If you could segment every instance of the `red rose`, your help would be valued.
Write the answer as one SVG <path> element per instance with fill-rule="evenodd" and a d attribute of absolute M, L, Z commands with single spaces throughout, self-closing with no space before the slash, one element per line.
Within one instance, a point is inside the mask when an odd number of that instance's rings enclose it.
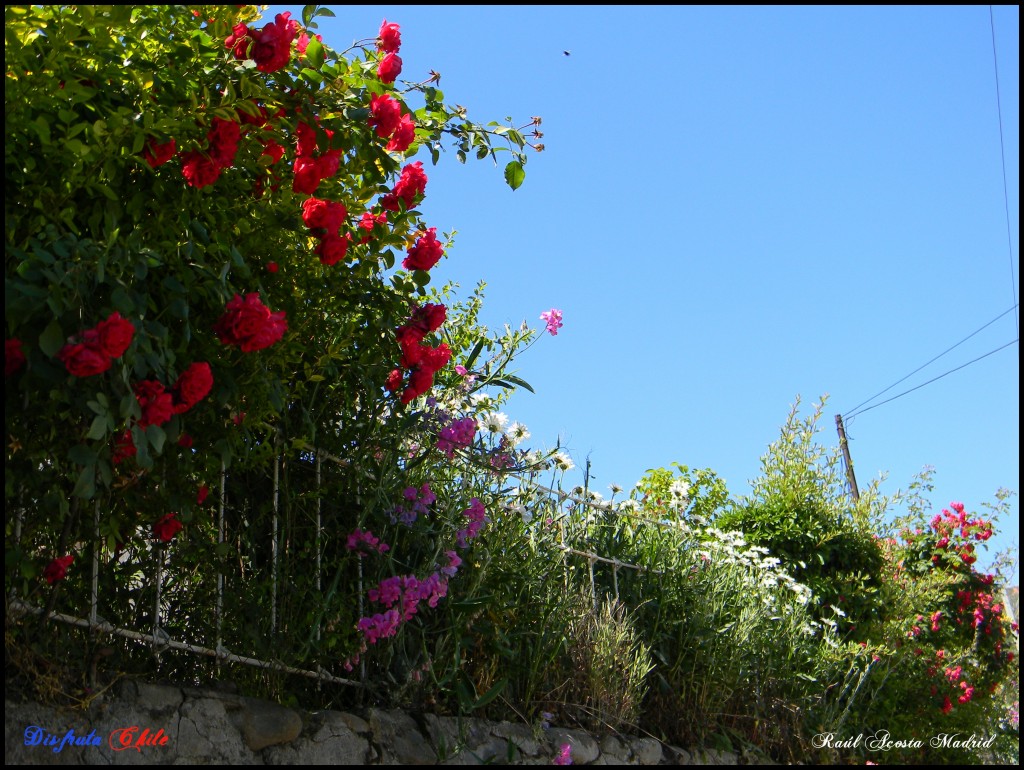
<path fill-rule="evenodd" d="M 176 513 L 172 513 L 164 514 L 153 526 L 154 537 L 163 542 L 170 542 L 174 537 L 183 527 L 182 523 L 176 519 Z"/>
<path fill-rule="evenodd" d="M 24 366 L 26 359 L 21 349 L 21 340 L 17 338 L 5 339 L 5 377 L 9 377 Z"/>
<path fill-rule="evenodd" d="M 294 163 L 294 169 L 293 191 L 297 193 L 306 194 L 313 194 L 321 181 L 316 160 L 310 157 L 297 157 Z"/>
<path fill-rule="evenodd" d="M 79 377 L 91 376 L 107 371 L 111 366 L 112 362 L 111 357 L 104 352 L 99 343 L 98 335 L 95 330 L 89 330 L 83 336 L 85 340 L 81 343 L 65 345 L 56 356 L 64 364 L 68 372 L 74 376 Z"/>
<path fill-rule="evenodd" d="M 175 414 L 180 414 L 189 410 L 207 396 L 211 390 L 214 382 L 210 365 L 205 362 L 194 362 L 179 377 L 172 388 L 174 403 L 173 410 Z"/>
<path fill-rule="evenodd" d="M 429 371 L 433 374 L 443 368 L 449 363 L 451 356 L 451 351 L 446 344 L 443 343 L 436 348 L 432 348 L 426 347 L 423 351 L 420 367 Z"/>
<path fill-rule="evenodd" d="M 412 143 L 415 137 L 415 124 L 410 115 L 403 115 L 391 139 L 385 149 L 390 152 L 405 152 Z"/>
<path fill-rule="evenodd" d="M 372 240 L 370 235 L 376 225 L 387 225 L 387 215 L 385 211 L 375 215 L 370 212 L 364 212 L 358 224 L 358 228 L 367 232 L 369 234 L 360 240 L 360 244 L 364 244 Z"/>
<path fill-rule="evenodd" d="M 273 314 L 269 308 L 261 303 L 259 293 L 248 293 L 244 300 L 237 293 L 227 305 L 225 312 L 212 328 L 224 344 L 237 346 L 244 352 L 254 352 L 273 345 L 281 339 L 287 328 L 284 310 Z"/>
<path fill-rule="evenodd" d="M 431 228 L 416 241 L 415 245 L 408 250 L 407 255 L 402 264 L 405 269 L 412 270 L 430 270 L 439 260 L 443 253 L 443 245 L 436 238 L 436 228 Z"/>
<path fill-rule="evenodd" d="M 191 448 L 193 445 L 193 439 L 190 434 L 183 432 L 179 437 L 178 442 L 177 440 L 178 445 L 184 448 Z"/>
<path fill-rule="evenodd" d="M 68 569 L 74 560 L 74 555 L 67 555 L 67 556 L 56 558 L 49 563 L 43 572 L 43 577 L 47 580 L 48 584 L 52 585 L 56 582 L 65 578 Z"/>
<path fill-rule="evenodd" d="M 266 270 L 270 273 L 277 273 L 279 269 L 278 263 L 271 261 L 266 264 Z"/>
<path fill-rule="evenodd" d="M 119 358 L 127 349 L 131 343 L 136 329 L 131 322 L 123 318 L 119 312 L 114 312 L 96 327 L 99 339 L 99 345 L 102 351 L 111 358 Z"/>
<path fill-rule="evenodd" d="M 389 374 L 385 382 L 385 388 L 391 392 L 396 392 L 401 387 L 403 375 L 400 369 L 394 369 Z"/>
<path fill-rule="evenodd" d="M 176 151 L 176 141 L 172 138 L 167 143 L 157 144 L 151 136 L 147 141 L 143 154 L 144 158 L 151 168 L 156 168 L 170 160 L 174 155 Z"/>
<path fill-rule="evenodd" d="M 253 40 L 250 56 L 256 63 L 259 71 L 268 73 L 277 71 L 285 67 L 289 62 L 291 45 L 298 33 L 298 22 L 288 20 L 291 12 L 286 12 L 281 14 L 277 14 L 273 23 L 268 24 L 261 30 L 249 30 L 250 34 Z"/>
<path fill-rule="evenodd" d="M 426 369 L 418 368 L 411 371 L 408 385 L 403 392 L 401 398 L 402 403 L 407 404 L 419 396 L 427 392 L 433 384 L 433 373 Z"/>
<path fill-rule="evenodd" d="M 219 179 L 222 169 L 203 153 L 196 151 L 182 154 L 182 173 L 189 185 L 200 189 L 214 183 Z"/>
<path fill-rule="evenodd" d="M 251 41 L 249 36 L 250 30 L 244 23 L 240 22 L 232 29 L 232 34 L 227 37 L 224 44 L 226 48 L 231 49 L 236 59 L 241 60 L 248 58 L 248 47 Z"/>
<path fill-rule="evenodd" d="M 253 126 L 258 128 L 264 126 L 267 122 L 269 118 L 269 113 L 265 106 L 254 103 L 252 106 L 256 108 L 257 115 L 251 114 L 241 109 L 236 110 L 236 114 L 240 125 L 246 125 Z"/>
<path fill-rule="evenodd" d="M 270 165 L 276 164 L 284 156 L 285 150 L 284 146 L 271 139 L 262 143 L 264 149 L 260 156 L 268 156 L 271 160 Z"/>
<path fill-rule="evenodd" d="M 197 493 L 197 504 L 202 505 L 208 497 L 209 493 L 209 489 L 207 485 L 203 483 L 200 487 Z"/>
<path fill-rule="evenodd" d="M 329 266 L 333 265 L 345 258 L 350 239 L 348 235 L 342 237 L 335 234 L 329 233 L 323 237 L 315 250 L 322 264 Z"/>
<path fill-rule="evenodd" d="M 137 455 L 137 448 L 135 447 L 131 430 L 127 430 L 115 438 L 114 448 L 112 456 L 112 461 L 116 465 Z"/>
<path fill-rule="evenodd" d="M 407 209 L 411 209 L 414 205 L 416 198 L 423 195 L 427 181 L 427 177 L 423 171 L 422 160 L 403 167 L 399 180 L 391 194 L 392 198 L 398 198 L 404 201 Z M 394 210 L 398 210 L 397 201 L 393 208 L 386 206 L 382 199 L 382 206 Z"/>
<path fill-rule="evenodd" d="M 388 94 L 371 97 L 370 106 L 370 116 L 368 120 L 369 127 L 374 128 L 378 137 L 383 138 L 391 136 L 398 127 L 402 116 L 400 103 Z"/>
<path fill-rule="evenodd" d="M 327 152 L 315 159 L 316 169 L 320 180 L 332 177 L 336 174 L 340 166 L 341 153 L 341 149 L 335 149 Z"/>
<path fill-rule="evenodd" d="M 421 330 L 424 334 L 435 331 L 446 321 L 446 306 L 442 304 L 429 303 L 421 307 L 416 308 L 413 312 L 409 322 L 411 326 Z"/>
<path fill-rule="evenodd" d="M 142 412 L 138 422 L 140 427 L 145 428 L 151 425 L 162 425 L 170 420 L 174 412 L 172 394 L 166 390 L 163 384 L 154 380 L 144 380 L 135 385 L 134 390 Z"/>
<path fill-rule="evenodd" d="M 410 368 L 417 365 L 420 362 L 424 348 L 421 344 L 425 333 L 418 329 L 408 326 L 401 326 L 396 331 L 396 337 L 402 351 L 401 366 L 405 368 Z"/>
<path fill-rule="evenodd" d="M 230 167 L 237 152 L 241 129 L 240 124 L 235 121 L 214 117 L 211 128 L 207 136 L 209 157 L 214 164 L 222 168 Z"/>
<path fill-rule="evenodd" d="M 312 230 L 322 229 L 329 234 L 337 235 L 338 231 L 344 223 L 348 214 L 346 207 L 342 203 L 318 199 L 314 197 L 304 201 L 302 205 L 303 211 L 302 218 L 305 225 Z"/>
<path fill-rule="evenodd" d="M 401 44 L 400 26 L 396 23 L 389 23 L 384 19 L 380 28 L 379 35 L 378 49 L 382 50 L 388 53 L 397 53 Z"/>
<path fill-rule="evenodd" d="M 383 83 L 393 83 L 402 70 L 402 60 L 396 53 L 388 53 L 381 61 L 378 68 L 378 76 Z"/>

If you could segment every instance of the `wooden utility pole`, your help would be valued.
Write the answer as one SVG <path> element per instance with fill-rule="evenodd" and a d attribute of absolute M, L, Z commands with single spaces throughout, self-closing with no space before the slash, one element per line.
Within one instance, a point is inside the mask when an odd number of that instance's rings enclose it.
<path fill-rule="evenodd" d="M 836 414 L 835 420 L 846 470 L 847 479 L 849 483 L 851 495 L 855 501 L 859 501 L 859 492 L 854 472 L 854 469 L 843 424 L 841 414 Z"/>

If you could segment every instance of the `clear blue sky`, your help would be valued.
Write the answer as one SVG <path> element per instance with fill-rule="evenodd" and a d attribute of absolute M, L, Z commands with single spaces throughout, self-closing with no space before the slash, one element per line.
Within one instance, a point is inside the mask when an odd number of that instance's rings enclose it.
<path fill-rule="evenodd" d="M 403 80 L 422 80 L 438 70 L 447 102 L 464 105 L 476 121 L 543 116 L 545 153 L 531 155 L 524 186 L 512 193 L 489 161 L 459 165 L 451 153 L 432 169 L 422 210 L 439 231 L 459 230 L 455 246 L 432 272 L 435 281 L 458 280 L 467 293 L 480 278 L 488 283 L 483 322 L 494 328 L 525 319 L 539 328 L 541 311 L 559 307 L 566 323 L 557 338 L 546 337 L 519 361 L 519 374 L 537 390 L 515 396 L 506 412 L 529 427 L 535 446 L 553 446 L 558 437 L 580 467 L 589 455 L 598 492 L 615 482 L 628 488 L 649 468 L 679 463 L 716 470 L 734 494 L 743 494 L 798 393 L 806 406 L 829 393 L 821 441 L 836 444 L 834 421 L 1008 309 L 1019 295 L 1019 8 L 994 8 L 1011 220 L 1007 234 L 989 8 L 983 7 L 845 8 L 527 7 L 333 6 L 338 18 L 320 21 L 326 43 L 337 50 L 376 34 L 383 17 L 402 25 Z M 850 421 L 851 450 L 861 486 L 885 470 L 892 493 L 926 465 L 936 466 L 935 508 L 959 499 L 974 510 L 1001 486 L 1019 491 L 1019 343 Z M 878 399 L 889 398 L 1018 338 L 1017 315 L 1012 312 Z M 1017 548 L 1019 504 L 991 543 Z"/>

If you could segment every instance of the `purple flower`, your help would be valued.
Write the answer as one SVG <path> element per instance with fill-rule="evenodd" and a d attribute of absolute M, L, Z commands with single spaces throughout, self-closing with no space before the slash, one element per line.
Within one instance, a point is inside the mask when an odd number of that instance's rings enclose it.
<path fill-rule="evenodd" d="M 563 327 L 562 318 L 562 311 L 556 309 L 552 309 L 541 313 L 540 319 L 546 322 L 546 326 L 547 330 L 552 336 L 556 336 L 559 328 Z"/>

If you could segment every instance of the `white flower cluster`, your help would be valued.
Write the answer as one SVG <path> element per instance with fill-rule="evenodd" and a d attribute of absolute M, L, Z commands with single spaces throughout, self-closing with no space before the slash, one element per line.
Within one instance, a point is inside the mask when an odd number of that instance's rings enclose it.
<path fill-rule="evenodd" d="M 699 552 L 702 558 L 715 559 L 746 567 L 752 572 L 748 582 L 751 587 L 771 591 L 779 587 L 789 590 L 798 604 L 805 606 L 812 600 L 813 594 L 809 587 L 797 581 L 784 570 L 779 568 L 781 563 L 779 559 L 770 555 L 769 550 L 762 546 L 749 546 L 740 532 L 722 532 L 714 527 L 702 530 L 712 538 L 704 542 L 705 550 Z"/>

